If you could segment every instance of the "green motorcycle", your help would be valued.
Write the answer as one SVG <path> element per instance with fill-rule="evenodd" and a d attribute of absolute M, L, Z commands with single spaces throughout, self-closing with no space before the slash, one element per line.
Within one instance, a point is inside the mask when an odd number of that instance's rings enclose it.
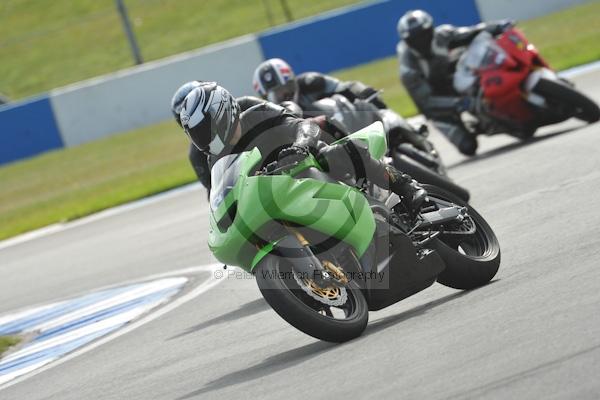
<path fill-rule="evenodd" d="M 261 293 L 272 308 L 286 321 L 304 333 L 325 341 L 343 342 L 361 335 L 367 324 L 369 310 L 379 310 L 427 288 L 436 281 L 452 288 L 467 290 L 486 284 L 496 275 L 500 262 L 500 250 L 498 240 L 489 225 L 472 207 L 456 196 L 434 186 L 425 186 L 430 196 L 417 217 L 403 208 L 398 196 L 376 188 L 363 179 L 340 182 L 327 175 L 312 155 L 288 165 L 272 165 L 262 168 L 260 151 L 256 148 L 245 153 L 228 155 L 220 159 L 212 168 L 212 180 L 209 246 L 216 258 L 227 265 L 238 266 L 255 275 Z M 366 142 L 373 157 L 382 158 L 387 148 L 382 123 L 377 122 L 341 140 L 359 139 Z"/>

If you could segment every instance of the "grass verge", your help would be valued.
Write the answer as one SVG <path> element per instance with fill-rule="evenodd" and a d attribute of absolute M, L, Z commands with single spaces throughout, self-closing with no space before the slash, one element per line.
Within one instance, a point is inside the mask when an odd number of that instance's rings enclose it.
<path fill-rule="evenodd" d="M 20 341 L 21 340 L 17 337 L 11 336 L 0 336 L 0 356 L 11 347 L 19 343 Z"/>
<path fill-rule="evenodd" d="M 110 207 L 169 189 L 196 180 L 187 160 L 187 142 L 173 121 L 164 123 L 107 138 L 80 146 L 49 153 L 0 168 L 0 239 L 8 237 L 53 223 L 70 220 Z M 560 69 L 600 59 L 600 31 L 595 28 L 600 25 L 600 2 L 592 2 L 551 15 L 525 22 L 520 26 L 551 64 Z M 396 58 L 388 58 L 334 74 L 343 79 L 358 79 L 385 90 L 384 97 L 390 106 L 406 116 L 414 114 L 416 109 L 398 81 Z"/>
<path fill-rule="evenodd" d="M 163 123 L 127 133 L 109 137 L 84 145 L 47 153 L 37 157 L 0 168 L 0 180 L 2 187 L 0 194 L 0 239 L 53 223 L 74 219 L 109 207 L 176 187 L 194 180 L 195 176 L 187 160 L 188 144 L 173 121 Z"/>

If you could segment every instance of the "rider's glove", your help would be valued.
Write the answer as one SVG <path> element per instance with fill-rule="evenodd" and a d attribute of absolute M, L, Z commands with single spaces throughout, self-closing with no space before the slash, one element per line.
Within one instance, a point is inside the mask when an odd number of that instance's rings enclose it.
<path fill-rule="evenodd" d="M 360 92 L 358 97 L 362 99 L 366 99 L 378 93 L 374 88 L 367 86 Z"/>
<path fill-rule="evenodd" d="M 496 35 L 498 35 L 513 27 L 515 24 L 515 20 L 505 19 L 498 22 L 496 27 L 495 34 Z"/>
<path fill-rule="evenodd" d="M 304 160 L 310 153 L 308 148 L 303 146 L 297 146 L 293 145 L 288 147 L 281 150 L 278 156 L 278 161 L 283 164 L 292 164 Z"/>
<path fill-rule="evenodd" d="M 303 111 L 297 103 L 290 101 L 285 101 L 281 103 L 280 102 L 280 106 L 286 109 L 287 112 L 299 118 L 303 118 Z"/>

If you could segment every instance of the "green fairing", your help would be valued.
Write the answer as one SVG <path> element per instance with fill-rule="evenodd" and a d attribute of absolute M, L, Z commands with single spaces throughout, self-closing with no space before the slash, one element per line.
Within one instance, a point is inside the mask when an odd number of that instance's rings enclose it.
<path fill-rule="evenodd" d="M 352 139 L 358 139 L 367 143 L 369 152 L 372 157 L 379 160 L 384 156 L 387 150 L 387 142 L 383 124 L 378 121 L 354 133 L 333 143 L 338 144 L 344 143 Z"/>
<path fill-rule="evenodd" d="M 259 250 L 250 239 L 268 223 L 273 220 L 286 221 L 308 227 L 345 242 L 352 246 L 359 256 L 365 252 L 371 241 L 375 230 L 375 224 L 373 215 L 366 199 L 357 189 L 345 185 L 330 183 L 308 178 L 297 179 L 292 176 L 312 167 L 320 168 L 314 157 L 310 156 L 291 170 L 289 175 L 271 175 L 247 176 L 261 160 L 260 152 L 256 148 L 242 155 L 239 180 L 220 205 L 210 216 L 209 246 L 216 259 L 228 265 L 240 266 L 250 272 L 261 259 L 273 249 L 275 243 L 270 243 Z M 363 140 L 368 143 L 371 155 L 378 158 L 382 157 L 387 148 L 383 126 L 378 122 L 348 137 Z M 234 204 L 237 208 L 233 222 L 227 229 L 219 228 L 217 224 Z"/>
<path fill-rule="evenodd" d="M 262 258 L 271 252 L 275 247 L 279 241 L 278 239 L 277 241 L 269 243 L 268 243 L 263 247 L 259 249 L 251 263 L 251 269 L 255 269 L 254 268 Z"/>

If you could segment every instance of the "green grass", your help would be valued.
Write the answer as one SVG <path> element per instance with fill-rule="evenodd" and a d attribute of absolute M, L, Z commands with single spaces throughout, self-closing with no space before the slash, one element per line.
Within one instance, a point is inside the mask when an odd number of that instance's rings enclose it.
<path fill-rule="evenodd" d="M 21 340 L 17 337 L 11 336 L 0 336 L 0 356 L 9 348 L 19 343 L 20 341 Z"/>
<path fill-rule="evenodd" d="M 188 143 L 174 122 L 170 121 L 128 133 L 105 138 L 85 145 L 47 153 L 37 157 L 0 168 L 0 180 L 2 187 L 0 194 L 0 239 L 52 223 L 74 219 L 108 207 L 169 189 L 193 181 L 195 176 L 187 160 Z"/>
<path fill-rule="evenodd" d="M 398 65 L 397 58 L 394 56 L 335 73 L 334 75 L 343 80 L 360 80 L 376 88 L 383 89 L 382 96 L 388 106 L 397 111 L 404 116 L 409 116 L 417 113 L 417 109 L 399 80 Z"/>
<path fill-rule="evenodd" d="M 173 121 L 164 123 L 104 139 L 80 146 L 49 153 L 0 168 L 0 239 L 56 222 L 70 220 L 119 204 L 172 188 L 196 180 L 187 160 L 187 141 Z M 600 59 L 600 46 L 593 45 L 600 42 L 600 32 L 594 28 L 600 25 L 600 2 L 595 2 L 532 21 L 528 21 L 520 25 L 531 39 L 554 66 L 563 68 Z M 397 63 L 395 58 L 390 58 L 336 73 L 341 79 L 358 79 L 385 90 L 384 97 L 392 107 L 405 115 L 411 115 L 416 111 L 399 82 L 397 75 Z"/>
<path fill-rule="evenodd" d="M 20 98 L 48 90 L 52 88 L 121 69 L 132 65 L 132 58 L 115 5 L 115 0 L 0 0 L 0 91 L 13 99 Z M 275 25 L 286 22 L 279 0 L 125 0 L 144 59 L 148 61 L 200 47 L 248 33 L 267 29 L 269 25 L 265 10 L 264 1 L 271 5 Z M 357 0 L 288 0 L 294 17 L 298 19 L 357 2 Z"/>

